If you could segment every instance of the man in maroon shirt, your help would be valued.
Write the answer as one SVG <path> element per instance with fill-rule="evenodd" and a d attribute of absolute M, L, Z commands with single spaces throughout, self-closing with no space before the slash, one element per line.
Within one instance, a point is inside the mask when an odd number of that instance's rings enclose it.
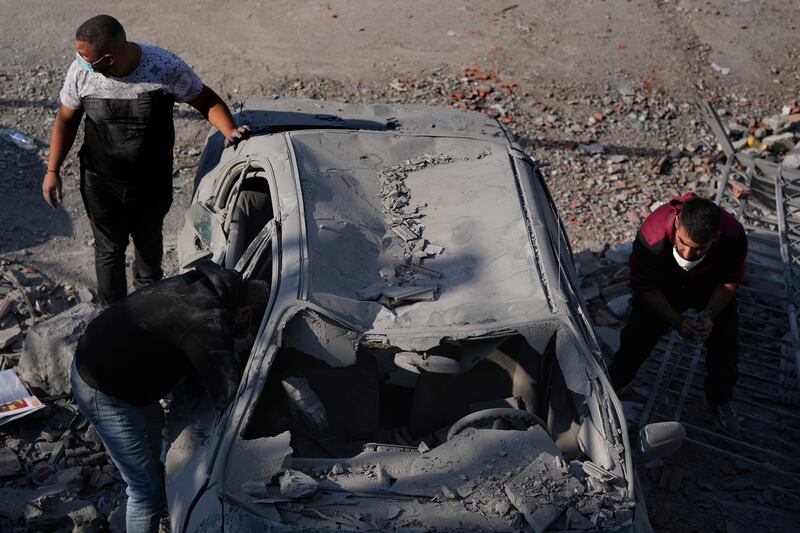
<path fill-rule="evenodd" d="M 645 221 L 638 232 L 630 259 L 630 280 L 633 297 L 631 316 L 621 334 L 621 345 L 609 369 L 611 380 L 616 390 L 621 390 L 629 384 L 660 338 L 672 326 L 685 338 L 703 340 L 707 348 L 706 364 L 705 397 L 711 413 L 719 427 L 730 434 L 738 433 L 739 421 L 730 403 L 737 378 L 738 345 L 738 315 L 735 297 L 739 285 L 744 278 L 747 240 L 743 227 L 735 218 L 712 202 L 688 193 L 659 207 Z M 694 308 L 698 313 L 685 312 Z"/>

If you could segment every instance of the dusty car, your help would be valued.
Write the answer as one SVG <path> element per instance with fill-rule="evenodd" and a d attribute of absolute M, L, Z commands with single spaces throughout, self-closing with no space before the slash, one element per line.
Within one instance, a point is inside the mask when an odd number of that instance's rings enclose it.
<path fill-rule="evenodd" d="M 634 453 L 656 454 L 675 447 L 675 429 L 651 426 L 637 453 L 629 440 L 621 407 L 607 379 L 600 352 L 578 295 L 570 247 L 536 163 L 515 144 L 501 124 L 479 113 L 415 106 L 373 106 L 295 99 L 248 99 L 236 120 L 250 122 L 254 136 L 225 150 L 218 135 L 210 135 L 201 158 L 194 195 L 177 251 L 183 268 L 208 258 L 271 284 L 270 302 L 251 349 L 243 354 L 244 374 L 236 397 L 226 411 L 217 415 L 203 403 L 172 401 L 166 464 L 169 513 L 175 531 L 354 530 L 485 530 L 614 528 L 641 531 L 650 530 L 632 464 Z"/>

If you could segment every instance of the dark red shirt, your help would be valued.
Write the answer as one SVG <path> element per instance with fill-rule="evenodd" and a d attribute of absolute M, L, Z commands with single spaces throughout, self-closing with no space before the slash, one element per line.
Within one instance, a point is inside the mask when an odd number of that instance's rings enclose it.
<path fill-rule="evenodd" d="M 745 262 L 747 251 L 747 238 L 743 226 L 730 214 L 721 207 L 720 238 L 707 252 L 702 262 L 687 272 L 678 265 L 673 256 L 673 251 L 675 240 L 675 221 L 685 201 L 697 196 L 693 193 L 687 193 L 659 207 L 644 222 L 638 232 L 630 259 L 630 280 L 632 291 L 637 294 L 658 288 L 664 292 L 698 290 L 707 290 L 722 283 L 741 283 L 745 274 Z"/>

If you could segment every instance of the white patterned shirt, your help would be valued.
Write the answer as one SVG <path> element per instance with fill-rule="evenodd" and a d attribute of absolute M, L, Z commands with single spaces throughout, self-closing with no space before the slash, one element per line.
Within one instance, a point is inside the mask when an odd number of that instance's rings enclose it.
<path fill-rule="evenodd" d="M 138 43 L 142 52 L 139 64 L 134 71 L 124 77 L 116 77 L 82 69 L 74 60 L 69 69 L 60 96 L 61 104 L 76 111 L 83 108 L 81 100 L 87 97 L 118 99 L 135 99 L 139 94 L 159 90 L 174 95 L 177 102 L 187 102 L 197 97 L 202 90 L 203 82 L 191 68 L 179 57 L 173 53 L 157 46 Z"/>

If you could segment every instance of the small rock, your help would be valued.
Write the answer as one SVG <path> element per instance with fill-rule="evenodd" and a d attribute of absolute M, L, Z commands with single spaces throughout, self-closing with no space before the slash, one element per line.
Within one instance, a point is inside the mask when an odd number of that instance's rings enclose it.
<path fill-rule="evenodd" d="M 578 148 L 580 152 L 590 155 L 604 154 L 605 150 L 605 147 L 597 142 L 592 142 L 587 144 L 579 144 Z"/>
<path fill-rule="evenodd" d="M 331 469 L 330 473 L 333 475 L 340 475 L 344 473 L 344 469 L 340 463 L 335 463 Z"/>
<path fill-rule="evenodd" d="M 313 478 L 302 472 L 295 470 L 287 470 L 280 480 L 280 491 L 283 496 L 291 498 L 301 498 L 309 496 L 315 493 L 318 489 L 318 484 Z"/>
<path fill-rule="evenodd" d="M 77 342 L 90 321 L 100 313 L 100 307 L 89 304 L 79 304 L 67 311 L 35 326 L 28 331 L 24 350 L 17 368 L 19 375 L 32 386 L 40 388 L 54 395 L 71 393 L 70 373 L 72 360 Z"/>
<path fill-rule="evenodd" d="M 596 327 L 594 330 L 597 336 L 609 349 L 612 353 L 616 353 L 618 351 L 620 344 L 620 331 L 606 327 Z"/>
<path fill-rule="evenodd" d="M 14 451 L 7 447 L 0 448 L 0 478 L 13 476 L 19 473 L 22 467 L 18 457 Z"/>
<path fill-rule="evenodd" d="M 443 484 L 440 488 L 442 495 L 445 499 L 452 500 L 456 500 L 459 498 L 455 491 Z"/>
<path fill-rule="evenodd" d="M 505 516 L 509 511 L 511 507 L 510 503 L 505 500 L 500 500 L 495 503 L 494 508 L 495 513 L 501 516 Z"/>
<path fill-rule="evenodd" d="M 265 482 L 259 481 L 249 480 L 242 483 L 241 488 L 242 491 L 247 494 L 254 497 L 266 497 L 268 493 Z"/>
<path fill-rule="evenodd" d="M 781 153 L 789 151 L 793 149 L 795 145 L 794 138 L 794 134 L 790 132 L 765 137 L 762 141 L 762 145 L 764 148 L 776 153 Z"/>
<path fill-rule="evenodd" d="M 633 249 L 633 241 L 626 242 L 620 243 L 605 251 L 605 258 L 614 263 L 620 265 L 624 263 L 627 263 Z"/>
<path fill-rule="evenodd" d="M 14 325 L 11 327 L 0 330 L 0 349 L 4 349 L 14 343 L 21 335 L 21 329 L 18 325 Z"/>
<path fill-rule="evenodd" d="M 793 169 L 800 169 L 800 152 L 792 152 L 792 153 L 783 158 L 782 164 L 784 168 Z"/>
<path fill-rule="evenodd" d="M 631 296 L 627 294 L 616 297 L 608 302 L 607 306 L 612 313 L 618 318 L 623 318 L 627 313 L 629 309 L 630 305 Z"/>
<path fill-rule="evenodd" d="M 588 519 L 572 507 L 569 507 L 566 512 L 566 516 L 568 524 L 568 528 L 574 530 L 587 530 L 594 529 L 595 525 Z"/>
<path fill-rule="evenodd" d="M 119 504 L 116 507 L 108 516 L 109 531 L 112 533 L 124 533 L 126 529 L 126 502 L 124 501 Z"/>

